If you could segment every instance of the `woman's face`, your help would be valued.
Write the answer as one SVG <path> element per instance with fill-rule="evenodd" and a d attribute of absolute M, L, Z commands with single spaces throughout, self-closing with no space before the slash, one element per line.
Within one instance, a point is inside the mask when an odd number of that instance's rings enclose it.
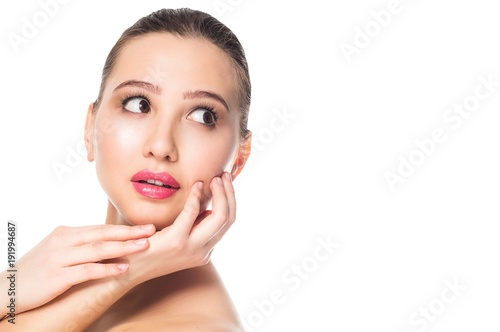
<path fill-rule="evenodd" d="M 98 179 L 109 198 L 111 211 L 115 217 L 114 223 L 139 224 L 154 223 L 158 229 L 171 225 L 182 209 L 193 184 L 198 181 L 205 183 L 201 210 L 206 208 L 211 198 L 209 184 L 214 177 L 231 170 L 240 146 L 239 125 L 240 117 L 236 76 L 230 58 L 216 46 L 201 38 L 181 38 L 165 33 L 150 33 L 128 42 L 120 54 L 113 70 L 107 81 L 98 112 L 89 111 L 86 127 L 86 138 L 89 161 L 95 160 Z"/>

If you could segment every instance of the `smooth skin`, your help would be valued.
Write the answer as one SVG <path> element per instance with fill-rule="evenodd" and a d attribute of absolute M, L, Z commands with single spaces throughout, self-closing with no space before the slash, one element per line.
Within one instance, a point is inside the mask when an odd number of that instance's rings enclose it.
<path fill-rule="evenodd" d="M 249 154 L 250 138 L 242 140 L 239 131 L 238 93 L 234 69 L 228 56 L 205 39 L 179 38 L 166 33 L 152 33 L 133 40 L 126 45 L 106 86 L 101 104 L 96 111 L 90 104 L 85 129 L 85 138 L 89 161 L 95 161 L 98 178 L 109 199 L 106 225 L 57 229 L 18 262 L 19 269 L 26 276 L 37 276 L 43 279 L 23 277 L 20 271 L 18 309 L 15 326 L 3 320 L 0 325 L 4 331 L 108 331 L 193 331 L 236 331 L 240 328 L 237 315 L 210 258 L 213 249 L 232 225 L 236 217 L 236 200 L 232 181 L 242 169 Z M 130 184 L 131 176 L 143 169 L 167 172 L 175 177 L 181 186 L 175 195 L 165 200 L 155 200 L 139 195 Z M 209 108 L 217 113 L 217 118 L 211 118 Z M 0 287 L 8 288 L 2 275 Z"/>

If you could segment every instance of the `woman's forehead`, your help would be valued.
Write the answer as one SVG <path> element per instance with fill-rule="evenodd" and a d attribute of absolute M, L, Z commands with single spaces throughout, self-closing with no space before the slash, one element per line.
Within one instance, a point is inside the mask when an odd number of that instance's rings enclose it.
<path fill-rule="evenodd" d="M 130 40 L 124 47 L 119 54 L 108 83 L 116 85 L 125 80 L 133 79 L 146 81 L 165 88 L 182 88 L 191 89 L 203 88 L 217 91 L 230 99 L 237 98 L 238 87 L 236 73 L 232 62 L 228 55 L 218 47 L 206 39 L 189 37 L 180 37 L 167 33 L 150 33 Z"/>

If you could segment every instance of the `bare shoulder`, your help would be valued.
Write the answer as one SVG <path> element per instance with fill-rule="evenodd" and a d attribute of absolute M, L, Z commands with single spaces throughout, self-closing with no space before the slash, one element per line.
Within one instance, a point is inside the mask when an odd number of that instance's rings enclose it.
<path fill-rule="evenodd" d="M 161 301 L 162 310 L 170 315 L 176 315 L 195 314 L 203 316 L 223 316 L 228 318 L 237 319 L 236 311 L 232 303 L 230 296 L 227 291 L 212 262 L 207 265 L 182 271 L 160 278 L 151 281 L 146 290 L 150 297 L 155 299 L 156 295 L 161 296 Z"/>
<path fill-rule="evenodd" d="M 116 332 L 123 331 L 202 331 L 236 332 L 241 331 L 239 318 L 227 291 L 213 264 L 210 263 L 204 266 L 177 272 L 173 274 L 152 280 L 140 285 L 127 294 L 110 308 L 88 331 L 100 331 L 104 330 Z"/>
<path fill-rule="evenodd" d="M 194 331 L 201 332 L 243 332 L 242 328 L 233 324 L 225 322 L 218 322 L 206 317 L 182 316 L 184 317 L 173 317 L 165 319 L 152 321 L 133 322 L 119 325 L 107 332 L 138 332 L 149 331 L 153 332 L 157 331 L 166 332 L 172 331 L 173 332 L 190 332 Z"/>

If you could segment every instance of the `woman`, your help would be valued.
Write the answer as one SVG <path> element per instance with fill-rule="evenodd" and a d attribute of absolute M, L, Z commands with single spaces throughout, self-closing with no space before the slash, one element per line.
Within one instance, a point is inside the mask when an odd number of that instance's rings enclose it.
<path fill-rule="evenodd" d="M 238 40 L 228 28 L 208 14 L 188 9 L 170 10 L 162 9 L 143 18 L 124 32 L 109 54 L 104 66 L 100 90 L 96 101 L 89 106 L 85 128 L 85 140 L 89 161 L 95 161 L 98 178 L 109 199 L 105 225 L 82 227 L 59 227 L 17 262 L 17 289 L 15 325 L 8 323 L 9 316 L 0 323 L 1 330 L 32 331 L 212 331 L 235 331 L 240 329 L 238 317 L 210 259 L 210 253 L 234 221 L 236 204 L 232 181 L 244 167 L 250 151 L 251 133 L 246 127 L 250 100 L 250 80 L 244 52 Z M 5 271 L 0 278 L 2 289 L 8 289 Z M 10 299 L 1 298 L 4 304 Z"/>

